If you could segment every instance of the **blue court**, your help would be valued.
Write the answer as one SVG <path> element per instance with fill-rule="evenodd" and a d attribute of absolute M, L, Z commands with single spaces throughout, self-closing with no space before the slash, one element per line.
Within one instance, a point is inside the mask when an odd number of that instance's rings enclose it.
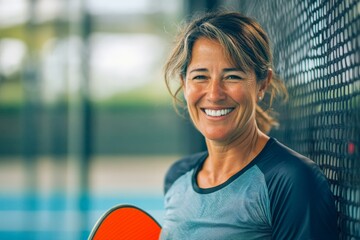
<path fill-rule="evenodd" d="M 117 204 L 131 204 L 139 207 L 150 213 L 158 222 L 162 223 L 163 211 L 163 199 L 161 195 L 121 194 L 110 196 L 97 196 L 85 194 L 82 196 L 76 196 L 69 197 L 62 193 L 46 196 L 40 196 L 35 194 L 21 195 L 10 194 L 8 195 L 0 194 L 0 239 L 5 240 L 61 240 L 65 239 L 70 240 L 87 239 L 91 229 L 101 215 L 107 210 Z"/>

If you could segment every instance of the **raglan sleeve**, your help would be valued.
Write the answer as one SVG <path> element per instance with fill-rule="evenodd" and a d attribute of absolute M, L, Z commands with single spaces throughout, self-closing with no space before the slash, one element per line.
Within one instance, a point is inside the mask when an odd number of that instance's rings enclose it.
<path fill-rule="evenodd" d="M 330 240 L 339 238 L 337 227 L 337 214 L 333 196 L 330 190 L 327 179 L 316 164 L 307 159 L 305 164 L 289 164 L 285 161 L 274 169 L 275 172 L 269 174 L 268 179 L 268 187 L 272 219 L 273 239 L 279 240 L 286 239 L 290 239 L 294 240 L 299 239 L 325 239 Z"/>
<path fill-rule="evenodd" d="M 179 160 L 172 164 L 168 170 L 165 175 L 164 182 L 164 195 L 169 190 L 172 185 L 178 178 L 191 169 L 195 167 L 198 163 L 200 161 L 207 155 L 207 152 L 199 152 L 201 153 L 194 154 L 190 156 L 185 157 Z"/>

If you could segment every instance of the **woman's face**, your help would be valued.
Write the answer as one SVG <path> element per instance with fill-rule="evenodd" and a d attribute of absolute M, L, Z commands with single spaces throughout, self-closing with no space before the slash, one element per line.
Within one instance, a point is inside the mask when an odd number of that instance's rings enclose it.
<path fill-rule="evenodd" d="M 199 38 L 194 44 L 192 51 L 192 57 L 186 73 L 186 79 L 183 79 L 184 83 L 184 95 L 187 102 L 187 106 L 192 120 L 197 129 L 208 139 L 228 143 L 238 138 L 251 128 L 256 127 L 255 120 L 255 109 L 259 88 L 256 82 L 256 77 L 254 71 L 244 72 L 234 66 L 227 58 L 221 45 L 216 41 L 205 38 Z"/>

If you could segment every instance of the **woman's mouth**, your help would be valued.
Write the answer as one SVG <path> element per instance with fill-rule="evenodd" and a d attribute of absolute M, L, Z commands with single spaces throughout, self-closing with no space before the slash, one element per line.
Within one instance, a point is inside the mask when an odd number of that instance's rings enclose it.
<path fill-rule="evenodd" d="M 203 108 L 205 109 L 201 109 L 207 114 L 205 115 L 213 117 L 218 117 L 227 115 L 235 109 L 233 108 L 229 108 L 219 109 L 213 110 L 215 109 L 209 109 Z"/>

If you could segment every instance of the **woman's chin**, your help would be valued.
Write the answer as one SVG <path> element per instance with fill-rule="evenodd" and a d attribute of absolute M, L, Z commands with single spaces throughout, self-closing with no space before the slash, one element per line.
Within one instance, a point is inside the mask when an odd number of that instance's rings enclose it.
<path fill-rule="evenodd" d="M 225 142 L 230 138 L 229 134 L 227 134 L 224 132 L 205 132 L 207 133 L 203 133 L 203 135 L 207 140 L 219 142 Z"/>

